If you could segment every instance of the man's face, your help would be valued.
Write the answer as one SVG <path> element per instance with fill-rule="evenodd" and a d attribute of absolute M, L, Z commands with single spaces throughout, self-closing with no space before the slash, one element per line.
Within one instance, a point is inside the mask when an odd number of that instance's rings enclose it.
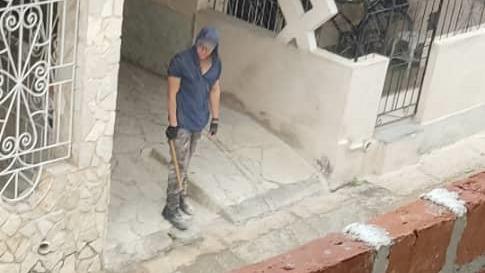
<path fill-rule="evenodd" d="M 202 42 L 197 45 L 197 52 L 198 56 L 201 61 L 207 60 L 211 55 L 214 49 L 214 46 L 207 43 Z"/>

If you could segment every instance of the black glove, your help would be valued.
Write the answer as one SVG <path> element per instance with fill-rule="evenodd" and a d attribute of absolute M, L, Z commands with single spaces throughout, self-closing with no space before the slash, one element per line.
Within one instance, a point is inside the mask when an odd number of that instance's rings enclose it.
<path fill-rule="evenodd" d="M 211 124 L 210 122 L 209 135 L 212 136 L 216 135 L 218 130 L 218 126 L 219 120 L 217 119 L 212 119 Z"/>
<path fill-rule="evenodd" d="M 169 139 L 167 140 L 172 140 L 176 139 L 179 127 L 177 126 L 168 126 L 165 132 L 166 136 Z"/>

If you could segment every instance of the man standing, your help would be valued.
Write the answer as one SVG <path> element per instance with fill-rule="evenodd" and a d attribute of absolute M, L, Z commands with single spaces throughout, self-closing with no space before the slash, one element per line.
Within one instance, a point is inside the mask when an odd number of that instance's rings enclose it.
<path fill-rule="evenodd" d="M 169 169 L 166 204 L 162 213 L 163 217 L 178 229 L 185 230 L 189 227 L 182 213 L 191 216 L 193 211 L 186 198 L 187 188 L 187 169 L 190 161 L 202 132 L 212 115 L 209 132 L 210 138 L 215 136 L 218 128 L 220 96 L 221 92 L 219 79 L 221 74 L 222 68 L 218 53 L 219 33 L 213 28 L 204 26 L 197 36 L 194 46 L 175 55 L 170 62 L 168 70 L 168 111 L 169 125 L 165 132 L 169 141 L 174 141 L 177 159 L 179 166 L 183 189 L 179 189 L 173 159 Z"/>

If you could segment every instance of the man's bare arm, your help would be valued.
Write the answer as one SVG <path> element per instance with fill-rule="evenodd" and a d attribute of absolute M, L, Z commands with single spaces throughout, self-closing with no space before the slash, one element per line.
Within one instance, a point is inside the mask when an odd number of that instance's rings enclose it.
<path fill-rule="evenodd" d="M 180 87 L 181 79 L 177 77 L 169 76 L 168 79 L 168 97 L 167 101 L 168 105 L 168 116 L 169 126 L 176 126 L 178 125 L 177 120 L 177 114 L 176 116 L 177 108 L 176 98 L 178 91 L 179 93 Z"/>
<path fill-rule="evenodd" d="M 213 86 L 210 93 L 210 101 L 212 118 L 219 119 L 220 100 L 221 94 L 220 82 L 218 79 L 215 84 Z"/>

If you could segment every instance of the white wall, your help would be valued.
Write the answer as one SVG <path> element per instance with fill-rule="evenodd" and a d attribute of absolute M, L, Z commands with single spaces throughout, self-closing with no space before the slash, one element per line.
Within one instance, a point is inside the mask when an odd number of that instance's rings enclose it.
<path fill-rule="evenodd" d="M 472 109 L 480 106 L 485 105 L 485 78 L 484 73 L 485 63 L 485 29 L 482 29 L 448 38 L 444 38 L 434 43 L 424 84 L 420 103 L 418 109 L 417 117 L 420 122 L 424 124 Z"/>
<path fill-rule="evenodd" d="M 353 140 L 371 138 L 373 133 L 377 108 L 388 60 L 382 57 L 370 58 L 358 64 L 322 50 L 312 53 L 299 50 L 286 45 L 275 39 L 274 34 L 241 21 L 209 10 L 198 12 L 196 19 L 196 28 L 206 25 L 216 26 L 221 34 L 220 52 L 223 63 L 223 98 L 225 102 L 251 115 L 270 129 L 312 161 L 328 158 L 334 170 L 338 159 L 342 153 L 337 143 L 341 140 L 349 138 Z"/>

